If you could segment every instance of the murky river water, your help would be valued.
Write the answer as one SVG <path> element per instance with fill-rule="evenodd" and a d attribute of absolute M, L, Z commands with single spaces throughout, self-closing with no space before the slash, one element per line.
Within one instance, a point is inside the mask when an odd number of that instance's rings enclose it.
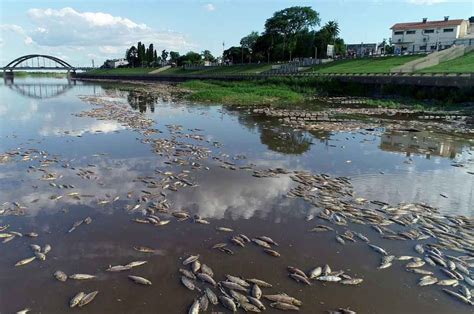
<path fill-rule="evenodd" d="M 438 208 L 442 214 L 473 216 L 474 200 L 474 139 L 426 131 L 397 133 L 380 130 L 334 133 L 306 133 L 281 126 L 278 122 L 218 105 L 203 105 L 153 97 L 147 98 L 119 89 L 114 84 L 82 83 L 70 84 L 64 79 L 15 78 L 15 85 L 0 85 L 0 153 L 17 150 L 21 153 L 0 164 L 0 225 L 22 233 L 37 232 L 38 238 L 18 237 L 0 245 L 0 313 L 12 313 L 24 308 L 31 308 L 33 313 L 85 312 L 90 313 L 184 313 L 200 294 L 186 289 L 180 282 L 180 269 L 183 257 L 199 253 L 201 261 L 213 268 L 216 280 L 223 280 L 226 274 L 262 279 L 273 284 L 273 288 L 264 290 L 265 295 L 284 292 L 303 301 L 302 313 L 318 313 L 343 307 L 362 313 L 472 313 L 472 308 L 443 293 L 439 286 L 417 287 L 419 276 L 407 272 L 401 260 L 388 269 L 379 270 L 380 256 L 361 241 L 341 245 L 336 241 L 334 232 L 313 233 L 307 231 L 324 220 L 317 218 L 306 222 L 308 214 L 317 214 L 320 210 L 302 199 L 285 197 L 297 184 L 286 173 L 267 178 L 252 177 L 254 169 L 282 168 L 350 178 L 357 197 L 394 204 L 402 202 L 423 202 Z M 81 112 L 91 110 L 95 107 L 78 96 L 96 96 L 105 101 L 121 104 L 153 120 L 154 138 L 172 140 L 192 145 L 206 151 L 199 160 L 188 154 L 158 155 L 150 142 L 150 136 L 128 128 L 115 120 L 76 116 Z M 325 264 L 365 280 L 361 285 L 353 286 L 317 282 L 306 286 L 289 279 L 286 267 L 290 265 L 306 270 Z M 215 230 L 220 226 L 231 228 L 250 237 L 265 235 L 279 242 L 280 259 L 267 255 L 256 245 L 248 244 L 243 248 L 228 244 L 235 254 L 230 255 L 211 248 L 215 243 L 226 242 L 235 234 Z M 145 217 L 143 211 L 152 201 L 170 203 L 170 210 L 181 210 L 209 221 L 208 225 L 168 218 L 171 222 L 163 226 L 135 223 L 132 219 Z M 417 241 L 397 241 L 382 239 L 374 229 L 366 225 L 350 223 L 346 226 L 332 226 L 341 233 L 348 229 L 362 233 L 374 244 L 381 246 L 394 255 L 415 255 L 413 247 Z M 182 173 L 195 186 L 181 187 L 174 191 L 156 183 L 168 176 L 165 172 Z M 35 261 L 20 267 L 13 267 L 17 261 L 33 255 L 29 244 L 52 245 L 45 261 Z M 89 292 L 100 290 L 95 300 L 81 309 L 69 309 L 69 300 L 79 291 Z M 56 270 L 97 275 L 95 279 L 58 281 L 52 276 Z M 109 265 L 124 265 L 133 260 L 147 260 L 148 264 L 123 272 L 104 272 Z M 153 286 L 138 286 L 126 277 L 131 274 L 152 280 Z M 74 232 L 66 233 L 74 223 L 90 215 L 92 223 L 79 225 Z M 142 253 L 133 249 L 138 246 L 156 248 L 155 253 Z M 211 305 L 210 312 L 222 312 L 226 309 L 220 305 Z M 44 173 L 53 173 L 56 180 L 42 180 Z M 228 168 L 234 165 L 238 167 L 249 165 L 253 170 Z M 179 164 L 175 158 L 197 163 Z M 137 210 L 129 210 L 137 204 L 141 204 Z M 267 305 L 267 312 L 277 312 Z"/>

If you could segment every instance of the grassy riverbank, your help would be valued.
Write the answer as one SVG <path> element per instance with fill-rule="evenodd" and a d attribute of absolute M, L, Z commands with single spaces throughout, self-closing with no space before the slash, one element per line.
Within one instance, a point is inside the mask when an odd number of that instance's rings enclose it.
<path fill-rule="evenodd" d="M 474 73 L 474 51 L 466 54 L 465 55 L 455 59 L 443 62 L 435 66 L 424 69 L 419 72 L 428 73 Z"/>
<path fill-rule="evenodd" d="M 387 108 L 438 109 L 452 110 L 461 108 L 471 99 L 472 91 L 466 90 L 436 88 L 436 89 L 406 86 L 402 87 L 388 84 L 380 87 L 354 83 L 345 83 L 327 78 L 306 78 L 284 77 L 282 78 L 272 78 L 265 80 L 233 81 L 203 81 L 195 80 L 182 83 L 179 86 L 190 91 L 188 96 L 189 100 L 201 102 L 246 105 L 300 105 L 306 103 L 311 103 L 311 99 L 315 96 L 346 96 L 371 97 L 364 105 Z"/>
<path fill-rule="evenodd" d="M 336 74 L 341 73 L 390 73 L 391 69 L 422 57 L 424 55 L 412 55 L 408 56 L 399 56 L 364 58 L 358 59 L 340 60 L 312 67 L 308 72 L 326 73 L 327 74 L 332 73 Z"/>
<path fill-rule="evenodd" d="M 215 81 L 188 81 L 180 84 L 180 86 L 191 91 L 189 99 L 195 101 L 213 103 L 235 104 L 242 105 L 262 105 L 277 104 L 300 103 L 305 100 L 305 95 L 303 92 L 294 90 L 291 86 L 285 86 L 281 84 L 274 84 L 264 81 L 245 81 L 237 82 Z"/>

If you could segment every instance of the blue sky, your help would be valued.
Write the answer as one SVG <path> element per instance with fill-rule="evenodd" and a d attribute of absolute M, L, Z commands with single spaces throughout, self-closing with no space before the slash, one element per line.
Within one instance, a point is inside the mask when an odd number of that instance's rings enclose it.
<path fill-rule="evenodd" d="M 181 0 L 173 1 L 129 0 L 94 0 L 59 1 L 37 0 L 0 0 L 0 64 L 3 65 L 18 56 L 32 53 L 47 53 L 63 58 L 74 65 L 90 65 L 92 59 L 99 65 L 107 58 L 122 57 L 127 46 L 141 39 L 146 44 L 153 42 L 158 49 L 174 50 L 184 53 L 191 50 L 198 51 L 209 49 L 215 56 L 222 54 L 222 44 L 224 40 L 226 48 L 238 44 L 241 38 L 253 30 L 262 31 L 265 20 L 278 10 L 295 5 L 310 6 L 319 13 L 323 24 L 330 20 L 338 20 L 341 30 L 341 35 L 347 43 L 378 42 L 390 36 L 390 28 L 394 23 L 417 21 L 425 17 L 431 20 L 442 19 L 446 14 L 452 18 L 467 18 L 474 15 L 474 0 L 315 0 L 311 1 L 255 0 L 223 0 L 207 1 Z"/>

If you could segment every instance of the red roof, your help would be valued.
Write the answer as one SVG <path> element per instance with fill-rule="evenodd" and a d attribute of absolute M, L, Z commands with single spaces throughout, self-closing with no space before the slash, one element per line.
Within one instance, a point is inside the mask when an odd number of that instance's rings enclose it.
<path fill-rule="evenodd" d="M 455 20 L 451 20 L 443 21 L 445 20 L 437 21 L 428 21 L 424 23 L 422 22 L 402 23 L 398 23 L 392 26 L 391 29 L 396 30 L 406 30 L 417 29 L 438 28 L 456 26 L 460 25 L 464 20 L 462 19 L 453 19 Z"/>

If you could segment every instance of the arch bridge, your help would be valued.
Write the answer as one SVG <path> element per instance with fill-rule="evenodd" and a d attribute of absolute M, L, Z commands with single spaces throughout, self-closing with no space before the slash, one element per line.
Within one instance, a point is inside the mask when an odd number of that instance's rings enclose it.
<path fill-rule="evenodd" d="M 78 70 L 88 70 L 93 68 L 85 67 L 75 67 L 60 58 L 48 55 L 36 54 L 32 54 L 19 57 L 15 59 L 2 68 L 5 78 L 13 78 L 13 71 L 43 70 L 64 70 L 70 73 L 74 74 Z"/>

